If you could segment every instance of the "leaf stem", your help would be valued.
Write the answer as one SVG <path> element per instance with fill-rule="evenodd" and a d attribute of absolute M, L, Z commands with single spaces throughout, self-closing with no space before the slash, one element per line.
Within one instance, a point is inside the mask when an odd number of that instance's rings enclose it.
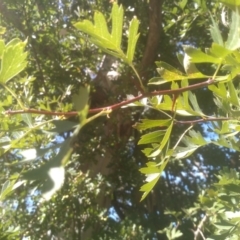
<path fill-rule="evenodd" d="M 131 62 L 130 66 L 133 70 L 137 77 L 141 87 L 144 93 L 145 91 L 146 93 L 146 90 L 142 82 L 141 78 L 138 73 L 136 69 L 135 68 Z"/>
<path fill-rule="evenodd" d="M 25 109 L 25 106 L 24 105 L 15 93 L 9 88 L 4 84 L 1 85 L 4 87 L 9 93 L 10 91 L 10 93 L 16 100 L 22 109 Z"/>
<path fill-rule="evenodd" d="M 216 77 L 218 72 L 219 72 L 219 71 L 221 67 L 222 63 L 219 63 L 217 68 L 212 78 L 214 81 Z"/>
<path fill-rule="evenodd" d="M 178 145 L 187 132 L 192 128 L 193 128 L 193 125 L 192 125 L 186 129 L 180 137 L 176 143 L 173 148 L 174 151 Z"/>

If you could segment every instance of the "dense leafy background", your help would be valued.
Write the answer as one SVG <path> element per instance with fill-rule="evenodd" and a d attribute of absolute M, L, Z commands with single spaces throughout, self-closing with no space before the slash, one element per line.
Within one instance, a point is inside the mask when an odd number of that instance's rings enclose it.
<path fill-rule="evenodd" d="M 160 180 L 144 201 L 140 202 L 142 194 L 139 190 L 144 183 L 144 175 L 138 170 L 146 166 L 147 158 L 142 152 L 144 147 L 137 144 L 142 134 L 132 127 L 143 118 L 160 119 L 164 117 L 162 113 L 142 107 L 118 109 L 112 112 L 109 119 L 105 114 L 84 126 L 71 143 L 68 139 L 72 136 L 74 126 L 79 123 L 78 117 L 71 117 L 64 120 L 47 115 L 27 114 L 6 116 L 1 114 L 1 182 L 3 187 L 1 197 L 1 239 L 21 239 L 26 236 L 32 239 L 176 239 L 202 239 L 219 234 L 209 239 L 227 239 L 231 231 L 238 231 L 238 221 L 226 222 L 238 208 L 239 187 L 239 177 L 234 170 L 239 169 L 238 153 L 233 150 L 211 144 L 200 148 L 188 158 L 169 162 Z M 5 0 L 0 2 L 1 25 L 7 29 L 2 38 L 7 42 L 17 37 L 23 41 L 27 40 L 28 63 L 26 69 L 8 83 L 8 88 L 14 90 L 28 108 L 66 112 L 79 109 L 79 103 L 86 100 L 83 96 L 86 92 L 79 92 L 79 88 L 90 84 L 90 108 L 108 106 L 123 100 L 129 95 L 137 95 L 139 91 L 139 83 L 132 69 L 121 61 L 117 61 L 117 71 L 112 65 L 116 60 L 106 55 L 90 41 L 88 36 L 74 27 L 75 23 L 87 19 L 92 22 L 95 10 L 102 12 L 109 23 L 112 6 L 111 1 L 64 0 L 60 1 L 36 0 Z M 186 44 L 203 49 L 210 47 L 212 43 L 208 27 L 212 24 L 209 12 L 219 21 L 222 9 L 222 5 L 216 1 L 164 1 L 156 0 L 144 1 L 119 1 L 125 11 L 122 48 L 126 53 L 128 44 L 126 34 L 130 22 L 135 15 L 140 21 L 140 35 L 135 53 L 134 64 L 142 77 L 145 87 L 148 80 L 158 75 L 154 61 L 164 61 L 181 71 L 185 71 L 176 56 L 183 51 L 183 45 Z M 65 179 L 62 188 L 48 201 L 41 202 L 41 192 L 44 192 L 49 179 L 37 170 L 51 159 L 56 159 L 55 163 L 61 176 L 61 168 L 59 164 L 59 147 L 63 152 L 72 147 L 74 151 L 65 168 Z M 214 102 L 212 92 L 204 88 L 194 90 L 201 110 L 208 115 L 217 114 L 218 108 Z M 1 111 L 20 109 L 16 101 L 5 88 L 0 87 Z M 194 129 L 207 139 L 217 138 L 217 133 L 212 132 L 209 123 L 195 125 Z M 170 142 L 176 142 L 184 130 L 189 126 L 179 124 L 174 126 Z M 214 65 L 202 63 L 196 65 L 205 75 L 213 75 Z M 110 71 L 116 71 L 121 74 L 116 81 L 110 81 L 106 76 Z M 149 90 L 170 89 L 170 84 L 149 86 Z M 219 26 L 225 41 L 229 29 L 220 22 Z M 36 149 L 38 157 L 31 153 L 18 150 Z M 30 181 L 21 183 L 23 175 Z M 26 129 L 30 129 L 27 135 L 22 134 Z M 187 117 L 180 117 L 183 122 Z M 12 184 L 16 187 L 11 192 Z M 42 125 L 35 129 L 36 124 Z M 198 119 L 192 116 L 191 120 Z"/>

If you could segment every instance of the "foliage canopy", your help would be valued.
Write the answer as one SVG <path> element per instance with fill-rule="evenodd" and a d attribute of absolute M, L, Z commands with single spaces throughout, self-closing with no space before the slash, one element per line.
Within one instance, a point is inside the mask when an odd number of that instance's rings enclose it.
<path fill-rule="evenodd" d="M 35 239 L 164 239 L 239 239 L 239 186 L 238 161 L 234 158 L 240 150 L 239 143 L 240 90 L 239 85 L 240 59 L 240 13 L 238 1 L 180 1 L 174 3 L 152 0 L 139 4 L 135 1 L 116 3 L 83 1 L 83 7 L 76 1 L 67 1 L 21 1 L 19 9 L 14 1 L 5 1 L 0 4 L 2 19 L 0 46 L 1 121 L 0 148 L 2 169 L 1 178 L 3 183 L 0 196 L 2 224 L 0 230 L 1 238 L 10 239 L 29 237 Z M 202 39 L 197 39 L 199 29 L 205 33 Z M 142 14 L 147 6 L 150 10 L 149 16 Z M 15 11 L 19 18 L 18 23 L 11 11 Z M 160 60 L 157 55 L 164 46 L 166 51 L 162 50 Z M 156 29 L 163 35 L 161 40 Z M 149 31 L 146 26 L 149 18 Z"/>

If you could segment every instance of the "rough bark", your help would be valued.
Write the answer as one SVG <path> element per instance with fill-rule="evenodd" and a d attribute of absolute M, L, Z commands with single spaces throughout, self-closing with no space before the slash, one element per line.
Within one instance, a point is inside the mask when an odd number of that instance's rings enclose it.
<path fill-rule="evenodd" d="M 160 42 L 162 23 L 162 5 L 164 1 L 162 0 L 150 0 L 149 3 L 149 25 L 148 36 L 146 45 L 141 63 L 140 72 L 141 70 L 141 76 L 144 78 L 148 77 L 147 76 L 147 71 L 149 67 L 153 64 L 157 56 L 157 54 Z"/>

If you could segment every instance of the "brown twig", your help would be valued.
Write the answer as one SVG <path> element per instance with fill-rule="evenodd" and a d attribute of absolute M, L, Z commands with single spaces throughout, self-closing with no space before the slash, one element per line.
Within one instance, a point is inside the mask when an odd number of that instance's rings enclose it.
<path fill-rule="evenodd" d="M 177 89 L 169 90 L 165 90 L 150 92 L 144 93 L 130 99 L 109 106 L 98 108 L 90 109 L 89 112 L 90 114 L 97 113 L 107 110 L 115 110 L 121 107 L 137 101 L 142 99 L 146 97 L 151 97 L 159 95 L 179 94 L 184 92 L 187 91 L 193 90 L 213 84 L 216 82 L 212 79 L 207 79 L 209 80 L 199 83 L 195 84 L 185 87 Z M 59 112 L 40 110 L 28 108 L 27 109 L 17 110 L 9 110 L 4 113 L 10 115 L 11 115 L 27 113 L 40 114 L 44 115 L 61 116 L 69 117 L 78 115 L 78 111 L 64 112 Z"/>
<path fill-rule="evenodd" d="M 200 222 L 197 227 L 196 231 L 194 231 L 194 240 L 197 240 L 198 239 L 198 235 L 201 235 L 202 239 L 205 240 L 206 240 L 206 239 L 203 234 L 201 228 L 202 230 L 203 225 L 207 219 L 207 217 L 209 216 L 205 215 Z"/>

